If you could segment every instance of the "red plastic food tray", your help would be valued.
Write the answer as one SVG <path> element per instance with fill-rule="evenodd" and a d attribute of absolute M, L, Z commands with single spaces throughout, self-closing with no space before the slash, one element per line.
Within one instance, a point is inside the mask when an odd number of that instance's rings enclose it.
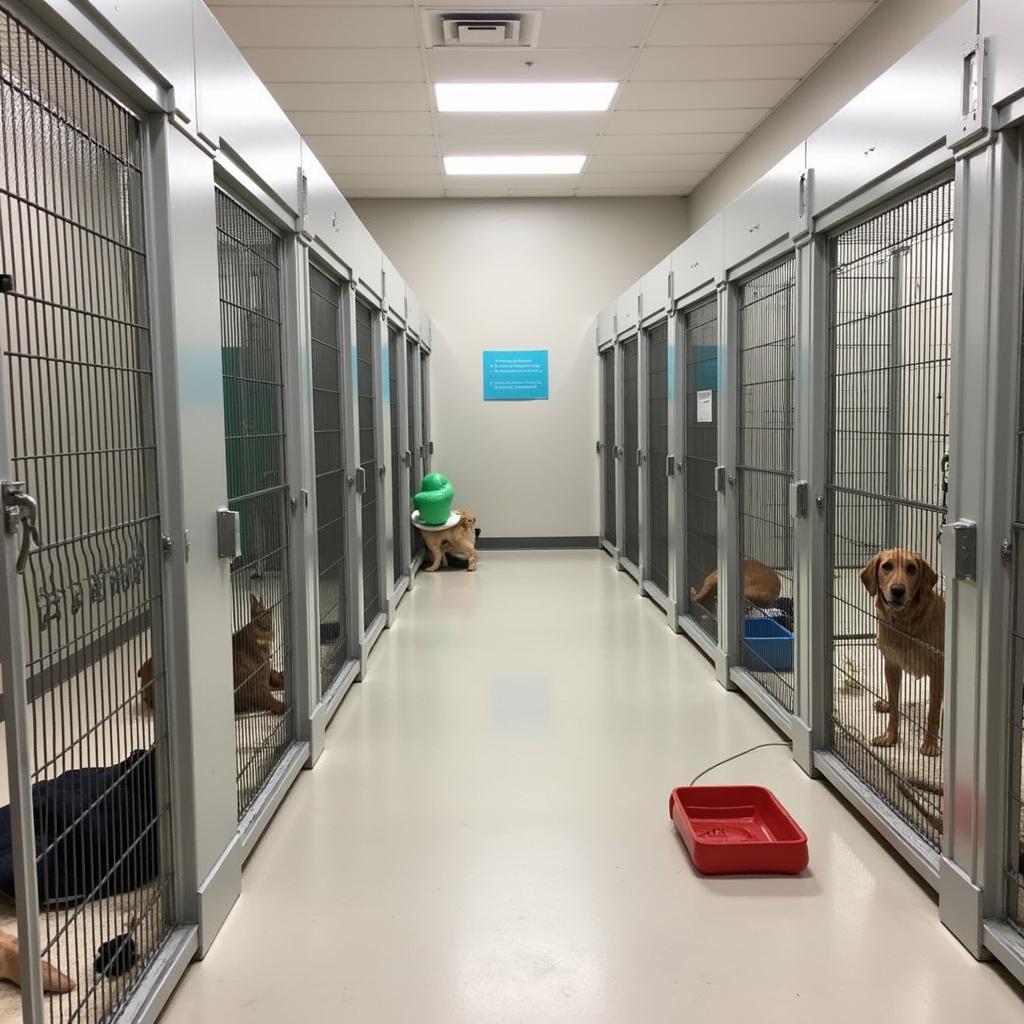
<path fill-rule="evenodd" d="M 685 844 L 697 870 L 705 874 L 781 873 L 798 875 L 808 864 L 807 836 L 769 789 L 757 786 L 699 786 L 674 788 L 670 798 L 670 816 Z"/>

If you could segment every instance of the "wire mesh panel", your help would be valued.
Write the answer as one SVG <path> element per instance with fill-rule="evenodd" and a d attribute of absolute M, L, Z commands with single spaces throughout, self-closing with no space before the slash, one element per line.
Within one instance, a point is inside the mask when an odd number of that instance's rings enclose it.
<path fill-rule="evenodd" d="M 603 532 L 604 540 L 615 546 L 617 540 L 616 523 L 616 492 L 615 447 L 616 426 L 615 411 L 615 363 L 614 348 L 610 347 L 601 353 L 602 395 L 603 410 L 602 425 L 601 450 L 602 493 L 604 524 Z"/>
<path fill-rule="evenodd" d="M 740 529 L 741 584 L 743 591 L 742 664 L 772 698 L 788 711 L 793 710 L 793 589 L 792 530 L 788 502 L 792 471 L 794 372 L 794 311 L 795 259 L 790 258 L 742 284 L 739 295 L 739 370 L 740 404 L 738 482 Z"/>
<path fill-rule="evenodd" d="M 380 567 L 378 513 L 378 494 L 379 490 L 377 448 L 376 413 L 377 392 L 373 352 L 374 340 L 374 311 L 362 301 L 356 300 L 356 341 L 359 430 L 359 455 L 364 490 L 361 499 L 363 596 L 363 627 L 368 629 L 381 612 Z"/>
<path fill-rule="evenodd" d="M 718 390 L 718 302 L 716 297 L 683 312 L 686 380 L 685 488 L 686 520 L 686 578 L 690 587 L 689 612 L 705 632 L 717 642 L 719 638 L 716 597 L 704 585 L 712 573 L 717 573 L 718 555 L 717 494 L 715 486 L 715 472 L 718 461 L 718 418 L 720 412 Z"/>
<path fill-rule="evenodd" d="M 25 665 L 4 665 L 5 674 L 25 671 L 30 707 L 5 707 L 5 717 L 27 720 L 41 950 L 21 949 L 21 955 L 45 960 L 44 986 L 56 992 L 45 1001 L 47 1021 L 108 1020 L 126 1003 L 170 930 L 173 875 L 170 848 L 166 692 L 162 646 L 161 544 L 158 496 L 153 367 L 144 222 L 141 125 L 136 119 L 11 16 L 0 11 L 0 271 L 13 277 L 13 289 L 1 297 L 2 399 L 10 405 L 11 473 L 38 502 L 39 549 L 29 554 L 19 584 L 23 604 L 3 627 L 22 631 Z M 12 878 L 8 849 L 7 869 L 1 872 L 0 930 L 17 932 L 13 901 L 31 882 Z M 97 947 L 110 940 L 120 955 L 133 943 L 137 957 L 123 974 L 110 978 L 94 971 Z M 18 991 L 7 985 L 0 994 L 0 1013 L 20 1019 Z M 0 802 L 6 804 L 12 779 L 0 778 Z"/>
<path fill-rule="evenodd" d="M 216 197 L 226 458 L 229 507 L 239 514 L 241 555 L 231 562 L 232 644 L 238 810 L 240 818 L 251 805 L 294 737 L 290 651 L 289 531 L 283 405 L 282 333 L 280 319 L 280 239 L 277 233 L 219 188 Z"/>
<path fill-rule="evenodd" d="M 393 520 L 393 578 L 396 583 L 407 574 L 408 568 L 404 562 L 400 534 L 406 520 L 402 499 L 401 475 L 402 455 L 403 450 L 400 426 L 399 360 L 401 356 L 401 334 L 393 325 L 389 330 L 388 346 L 389 366 L 389 401 L 391 436 L 391 477 Z"/>
<path fill-rule="evenodd" d="M 945 517 L 948 446 L 952 271 L 953 185 L 946 182 L 838 233 L 830 242 L 831 409 L 828 498 L 831 574 L 831 741 L 834 751 L 895 811 L 938 849 L 942 826 L 941 721 L 944 617 L 939 540 Z"/>
<path fill-rule="evenodd" d="M 655 326 L 647 335 L 648 351 L 647 376 L 647 428 L 648 432 L 647 485 L 649 558 L 648 574 L 652 583 L 666 596 L 669 591 L 669 492 L 667 470 L 667 459 L 669 454 L 668 407 L 668 322 Z"/>
<path fill-rule="evenodd" d="M 417 343 L 409 340 L 406 347 L 407 369 L 406 379 L 408 384 L 406 397 L 408 413 L 409 434 L 408 438 L 409 464 L 408 468 L 410 501 L 418 491 L 422 475 L 419 448 L 422 443 L 421 427 L 417 411 L 416 394 L 416 385 L 419 375 L 419 347 Z M 410 524 L 411 551 L 413 558 L 425 548 L 419 530 Z M 411 508 L 406 511 L 406 516 L 411 512 Z"/>
<path fill-rule="evenodd" d="M 624 520 L 623 556 L 635 566 L 640 565 L 639 498 L 639 473 L 638 462 L 639 440 L 639 394 L 638 341 L 634 338 L 622 345 L 623 388 L 624 396 L 623 408 Z"/>
<path fill-rule="evenodd" d="M 325 695 L 349 658 L 348 617 L 349 598 L 346 582 L 346 485 L 344 410 L 343 337 L 341 327 L 342 287 L 311 263 L 310 272 L 311 370 L 313 395 L 314 451 L 316 479 L 317 551 L 319 606 L 320 694 Z"/>

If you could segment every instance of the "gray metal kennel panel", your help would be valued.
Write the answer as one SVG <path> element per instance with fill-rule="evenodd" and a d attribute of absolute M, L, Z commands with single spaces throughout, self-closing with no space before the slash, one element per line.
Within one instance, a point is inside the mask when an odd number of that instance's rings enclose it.
<path fill-rule="evenodd" d="M 342 327 L 343 287 L 311 263 L 309 268 L 312 390 L 316 500 L 317 567 L 319 587 L 319 693 L 325 695 L 350 659 L 349 613 L 351 598 L 347 588 L 346 555 L 348 496 L 346 465 L 344 354 L 345 350 Z"/>
<path fill-rule="evenodd" d="M 743 568 L 748 559 L 761 563 L 779 577 L 780 598 L 793 601 L 792 526 L 789 515 L 789 490 L 793 477 L 795 297 L 796 260 L 791 257 L 744 282 L 738 290 L 738 319 L 739 421 L 737 479 L 739 507 L 740 564 L 737 573 L 742 591 Z M 770 696 L 788 712 L 794 709 L 793 643 L 782 634 L 765 642 L 753 639 L 753 634 L 761 632 L 770 609 L 743 596 L 740 646 L 742 665 Z M 793 619 L 791 611 L 771 623 L 782 628 Z"/>
<path fill-rule="evenodd" d="M 861 572 L 878 553 L 895 548 L 913 551 L 911 595 L 917 586 L 932 590 L 928 567 L 936 574 L 935 590 L 942 592 L 940 537 L 946 514 L 953 261 L 953 183 L 946 180 L 837 232 L 829 243 L 830 302 L 829 329 L 831 385 L 827 490 L 830 628 L 827 700 L 831 749 L 901 818 L 937 851 L 942 835 L 942 759 L 937 755 L 942 731 L 927 739 L 926 712 L 939 713 L 929 695 L 929 672 L 935 676 L 941 705 L 943 665 L 942 637 L 925 638 L 913 631 L 901 636 L 924 678 L 916 678 L 892 664 L 888 670 L 876 642 L 875 599 L 862 581 Z M 881 709 L 890 698 L 887 674 L 903 681 L 894 722 Z"/>
<path fill-rule="evenodd" d="M 25 1021 L 109 1020 L 132 998 L 171 930 L 174 879 L 168 785 L 167 679 L 163 659 L 162 551 L 154 399 L 154 340 L 151 330 L 144 206 L 143 133 L 139 120 L 10 14 L 0 11 L 0 270 L 10 277 L 1 297 L 3 476 L 14 485 L 4 496 L 22 545 L 20 565 L 10 565 L 4 581 L 7 612 L 2 618 L 5 734 L 13 843 L 27 855 L 15 874 L 22 959 L 32 978 L 21 993 Z M 99 944 L 113 940 L 119 957 L 132 942 L 138 958 L 117 978 L 98 975 L 92 966 Z M 59 975 L 76 983 L 71 991 L 41 998 L 39 958 L 50 983 Z"/>
<path fill-rule="evenodd" d="M 682 312 L 684 337 L 685 379 L 685 410 L 684 460 L 686 555 L 685 578 L 687 608 L 694 621 L 715 641 L 719 640 L 717 601 L 713 598 L 703 599 L 699 605 L 690 595 L 697 592 L 710 574 L 718 569 L 718 497 L 715 478 L 718 461 L 718 426 L 721 409 L 718 388 L 718 297 L 714 297 Z"/>
<path fill-rule="evenodd" d="M 616 428 L 615 405 L 615 350 L 613 345 L 600 352 L 602 401 L 601 444 L 601 462 L 603 517 L 603 539 L 614 547 L 617 542 L 616 513 L 616 468 L 615 464 Z"/>
<path fill-rule="evenodd" d="M 356 369 L 358 402 L 359 446 L 362 540 L 363 628 L 368 629 L 383 611 L 380 572 L 379 515 L 378 500 L 380 488 L 378 468 L 376 413 L 378 392 L 374 354 L 374 321 L 376 314 L 365 302 L 356 299 Z"/>
<path fill-rule="evenodd" d="M 640 519 L 639 464 L 641 457 L 639 429 L 639 345 L 638 338 L 634 337 L 623 343 L 621 353 L 623 373 L 623 474 L 624 522 L 622 556 L 639 570 L 640 564 Z"/>
<path fill-rule="evenodd" d="M 216 203 L 226 455 L 229 507 L 239 515 L 240 554 L 231 564 L 233 674 L 238 808 L 239 819 L 250 808 L 294 738 L 293 685 L 290 669 L 291 623 L 289 498 L 285 462 L 284 388 L 281 314 L 281 239 L 278 233 L 221 188 L 216 189 Z"/>
<path fill-rule="evenodd" d="M 422 436 L 422 426 L 417 398 L 418 386 L 420 380 L 419 357 L 419 344 L 413 340 L 408 340 L 406 344 L 407 417 L 409 426 L 406 455 L 410 501 L 420 489 L 423 461 L 421 456 Z M 423 540 L 415 526 L 410 525 L 410 542 L 413 561 L 424 550 Z"/>
<path fill-rule="evenodd" d="M 424 475 L 432 471 L 432 464 L 433 444 L 431 432 L 430 387 L 430 354 L 426 349 L 420 348 L 420 400 L 421 422 L 421 457 L 422 471 Z"/>
<path fill-rule="evenodd" d="M 648 561 L 645 569 L 649 579 L 664 595 L 669 596 L 669 478 L 668 473 L 669 441 L 669 399 L 668 324 L 664 321 L 647 332 L 647 382 L 646 397 L 647 437 L 646 482 L 648 515 L 646 520 Z"/>
<path fill-rule="evenodd" d="M 388 325 L 388 355 L 389 411 L 391 434 L 391 480 L 393 523 L 393 579 L 396 583 L 408 574 L 408 565 L 403 554 L 404 546 L 401 535 L 405 528 L 406 517 L 402 497 L 401 465 L 404 448 L 401 435 L 401 412 L 402 397 L 399 387 L 399 362 L 402 356 L 402 333 L 394 326 Z"/>

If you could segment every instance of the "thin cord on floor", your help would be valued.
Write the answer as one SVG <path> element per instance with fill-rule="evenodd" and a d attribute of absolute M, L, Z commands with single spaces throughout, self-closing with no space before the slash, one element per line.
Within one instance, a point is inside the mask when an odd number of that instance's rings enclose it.
<path fill-rule="evenodd" d="M 689 783 L 692 788 L 700 779 L 715 769 L 755 751 L 769 747 L 790 747 L 791 743 L 787 741 L 779 741 L 759 744 L 749 748 L 713 764 L 702 771 Z"/>

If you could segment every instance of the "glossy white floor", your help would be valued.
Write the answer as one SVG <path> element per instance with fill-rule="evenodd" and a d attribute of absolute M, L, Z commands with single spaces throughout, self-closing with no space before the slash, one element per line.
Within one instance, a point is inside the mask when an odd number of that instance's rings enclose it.
<path fill-rule="evenodd" d="M 419 577 L 397 623 L 373 656 L 367 680 L 351 692 L 328 734 L 328 750 L 314 772 L 303 775 L 246 869 L 242 898 L 207 960 L 192 967 L 163 1020 L 170 1024 L 349 1021 L 361 1024 L 508 1024 L 786 1021 L 1021 1022 L 1024 1002 L 994 966 L 977 964 L 941 926 L 933 899 L 821 783 L 806 779 L 783 749 L 763 750 L 715 772 L 714 781 L 753 781 L 771 786 L 810 834 L 811 870 L 799 879 L 706 879 L 696 876 L 667 818 L 668 793 L 709 763 L 775 735 L 742 697 L 722 691 L 691 644 L 669 632 L 653 606 L 600 553 L 484 553 L 477 574 L 454 572 Z"/>

